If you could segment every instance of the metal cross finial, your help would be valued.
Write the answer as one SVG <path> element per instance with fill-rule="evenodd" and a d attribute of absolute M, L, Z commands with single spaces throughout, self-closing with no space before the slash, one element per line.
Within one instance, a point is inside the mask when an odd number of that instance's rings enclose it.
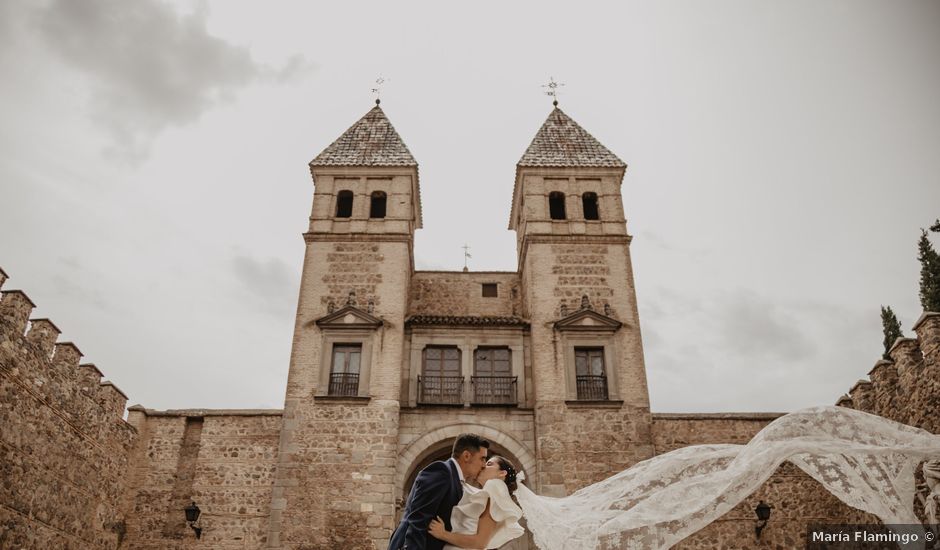
<path fill-rule="evenodd" d="M 469 252 L 470 248 L 468 244 L 466 244 L 462 247 L 461 247 L 464 251 L 464 257 L 465 261 L 464 270 L 468 270 L 468 264 L 467 260 L 473 257 L 471 255 Z"/>
<path fill-rule="evenodd" d="M 376 105 L 380 104 L 380 98 L 381 88 L 384 83 L 389 80 L 380 76 L 375 80 L 375 87 L 372 88 L 371 91 L 375 97 L 375 101 Z"/>
<path fill-rule="evenodd" d="M 541 86 L 544 88 L 548 88 L 548 90 L 544 92 L 547 95 L 553 97 L 553 105 L 557 107 L 558 103 L 558 96 L 559 92 L 558 88 L 566 85 L 563 83 L 556 82 L 553 77 L 550 77 L 550 82 Z"/>

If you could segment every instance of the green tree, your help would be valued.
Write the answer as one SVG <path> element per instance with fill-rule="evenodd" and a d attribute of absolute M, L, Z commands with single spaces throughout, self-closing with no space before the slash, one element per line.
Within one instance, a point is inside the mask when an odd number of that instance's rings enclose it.
<path fill-rule="evenodd" d="M 940 218 L 938 218 L 935 222 L 929 229 L 933 232 L 940 232 Z"/>
<path fill-rule="evenodd" d="M 883 340 L 884 348 L 883 358 L 888 360 L 892 359 L 888 352 L 893 345 L 897 338 L 903 337 L 900 324 L 895 314 L 890 306 L 881 306 L 881 317 L 883 325 L 884 341 Z"/>
<path fill-rule="evenodd" d="M 918 259 L 921 263 L 920 294 L 921 305 L 925 311 L 940 312 L 940 255 L 934 249 L 927 235 L 927 231 L 923 230 L 918 245 L 919 252 Z"/>

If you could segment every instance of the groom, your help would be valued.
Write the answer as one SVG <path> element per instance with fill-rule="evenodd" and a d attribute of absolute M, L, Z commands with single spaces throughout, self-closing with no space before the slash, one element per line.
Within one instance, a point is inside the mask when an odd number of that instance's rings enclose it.
<path fill-rule="evenodd" d="M 450 460 L 432 462 L 419 473 L 413 485 L 401 522 L 391 537 L 388 550 L 441 550 L 445 542 L 428 535 L 430 521 L 438 516 L 443 519 L 446 529 L 451 530 L 450 520 L 452 508 L 458 503 L 463 493 L 462 485 L 468 480 L 476 477 L 486 464 L 489 441 L 475 434 L 468 433 L 458 436 L 453 446 Z"/>

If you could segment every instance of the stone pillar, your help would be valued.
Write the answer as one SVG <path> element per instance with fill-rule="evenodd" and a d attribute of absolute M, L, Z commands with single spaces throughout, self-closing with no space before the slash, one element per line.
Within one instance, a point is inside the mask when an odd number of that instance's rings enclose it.
<path fill-rule="evenodd" d="M 47 358 L 51 357 L 55 343 L 61 331 L 48 319 L 35 319 L 30 321 L 30 328 L 27 334 L 27 340 L 36 345 Z"/>
<path fill-rule="evenodd" d="M 9 329 L 10 333 L 8 337 L 12 338 L 22 336 L 25 331 L 28 319 L 32 310 L 36 306 L 23 291 L 16 290 L 0 292 L 0 323 L 7 325 L 5 328 Z"/>
<path fill-rule="evenodd" d="M 914 326 L 914 330 L 918 337 L 922 366 L 918 383 L 918 399 L 909 406 L 918 410 L 921 420 L 919 426 L 934 433 L 940 433 L 940 387 L 940 313 L 932 312 L 925 312 Z"/>
<path fill-rule="evenodd" d="M 849 392 L 856 409 L 865 412 L 874 413 L 874 392 L 871 381 L 866 380 L 859 380 L 850 390 Z"/>
<path fill-rule="evenodd" d="M 920 383 L 923 367 L 919 345 L 917 339 L 905 338 L 898 338 L 889 351 L 896 368 L 898 380 L 898 397 L 903 396 L 903 399 L 897 399 L 896 406 L 898 410 L 894 412 L 895 416 L 888 416 L 905 424 L 919 425 L 922 419 L 920 412 L 912 403 L 918 401 L 918 396 L 923 389 Z"/>
<path fill-rule="evenodd" d="M 898 376 L 897 369 L 893 361 L 879 360 L 871 370 L 869 374 L 873 390 L 873 412 L 883 417 L 897 420 L 897 413 L 896 398 L 898 386 Z"/>

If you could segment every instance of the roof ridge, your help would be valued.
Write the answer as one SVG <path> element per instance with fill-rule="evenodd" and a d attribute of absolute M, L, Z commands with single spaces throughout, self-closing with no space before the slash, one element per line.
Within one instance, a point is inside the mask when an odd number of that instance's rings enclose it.
<path fill-rule="evenodd" d="M 611 167 L 624 168 L 626 164 L 563 111 L 556 106 L 550 113 L 517 164 L 519 166 L 546 167 Z"/>
<path fill-rule="evenodd" d="M 417 162 L 379 105 L 376 105 L 335 140 L 310 162 L 310 166 L 417 166 Z"/>

